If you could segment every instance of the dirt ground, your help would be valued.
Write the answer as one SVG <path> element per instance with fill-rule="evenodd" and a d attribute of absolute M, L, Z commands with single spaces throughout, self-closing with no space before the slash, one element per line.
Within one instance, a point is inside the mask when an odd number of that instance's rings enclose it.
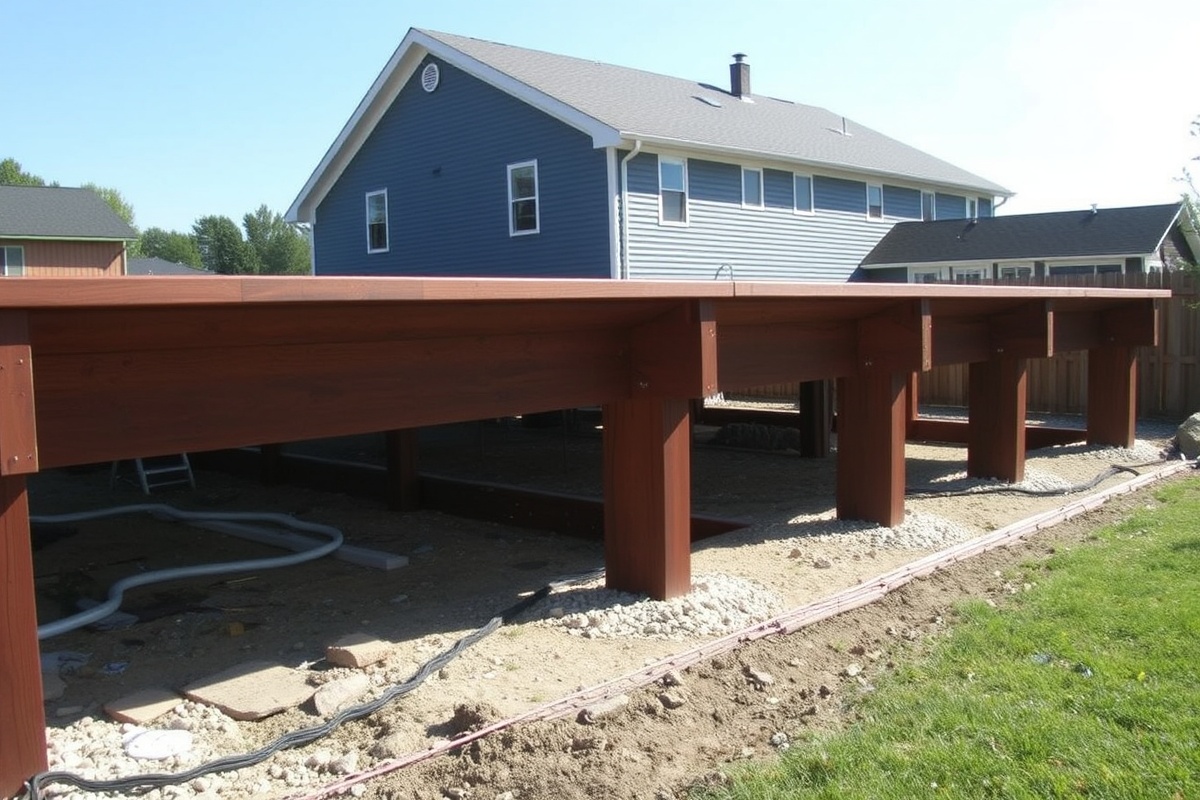
<path fill-rule="evenodd" d="M 163 584 L 132 592 L 122 608 L 140 618 L 134 626 L 116 631 L 79 630 L 43 641 L 42 650 L 89 653 L 88 665 L 67 677 L 63 695 L 46 703 L 48 725 L 63 729 L 103 715 L 102 704 L 144 688 L 179 688 L 243 662 L 261 659 L 310 670 L 313 685 L 342 674 L 323 661 L 324 648 L 346 634 L 363 632 L 393 643 L 388 659 L 368 670 L 376 686 L 402 682 L 423 663 L 515 602 L 555 580 L 603 567 L 602 544 L 427 512 L 395 513 L 370 500 L 285 486 L 267 487 L 218 472 L 198 472 L 196 489 L 165 490 L 148 499 L 127 480 L 110 487 L 108 467 L 35 475 L 30 490 L 32 513 L 50 514 L 151 501 L 197 510 L 279 512 L 341 528 L 348 543 L 407 556 L 409 565 L 387 572 L 328 558 L 289 568 Z M 1083 544 L 1093 529 L 1154 500 L 1145 490 L 1040 534 L 910 585 L 882 601 L 788 636 L 771 637 L 712 657 L 679 673 L 679 687 L 655 683 L 631 693 L 626 707 L 587 726 L 570 717 L 515 726 L 441 756 L 357 784 L 355 795 L 388 798 L 681 798 L 689 786 L 722 781 L 731 762 L 773 758 L 784 740 L 798 747 L 815 732 L 851 723 L 853 698 L 935 637 L 954 619 L 954 603 L 969 596 L 1000 601 L 1035 581 L 1037 562 L 1055 549 Z M 383 758 L 422 752 L 473 727 L 508 718 L 695 646 L 701 639 L 583 638 L 550 623 L 553 603 L 543 602 L 470 649 L 411 694 L 309 746 L 218 782 L 163 793 L 162 797 L 304 797 L 345 774 L 287 783 L 288 770 L 312 763 L 313 752 L 358 753 L 356 770 L 370 769 Z M 700 431 L 692 469 L 695 512 L 753 521 L 752 526 L 693 546 L 693 575 L 719 574 L 747 580 L 776 593 L 784 607 L 800 606 L 916 559 L 933 548 L 892 547 L 868 536 L 819 536 L 813 519 L 834 507 L 834 460 L 705 445 L 710 432 Z M 56 527 L 34 541 L 40 621 L 52 620 L 81 597 L 100 597 L 111 582 L 138 571 L 279 554 L 263 545 L 141 515 Z M 601 475 L 600 439 L 591 430 L 529 427 L 499 422 L 436 431 L 422 439 L 421 469 L 443 474 L 599 495 Z M 977 535 L 1063 504 L 1068 498 L 976 493 L 965 497 L 908 497 L 907 513 L 940 517 Z M 1153 441 L 1132 454 L 1077 446 L 1031 452 L 1027 475 L 1080 484 L 1116 462 L 1146 462 L 1174 426 L 1159 426 L 1138 436 Z M 965 450 L 952 446 L 908 445 L 909 487 L 953 487 L 965 468 Z M 318 719 L 303 706 L 254 722 L 240 722 L 229 746 L 248 752 Z M 379 463 L 383 443 L 366 437 L 297 447 L 335 457 Z M 1111 477 L 1093 491 L 1128 480 L 1128 473 Z M 387 739 L 387 756 L 371 755 L 379 741 Z"/>

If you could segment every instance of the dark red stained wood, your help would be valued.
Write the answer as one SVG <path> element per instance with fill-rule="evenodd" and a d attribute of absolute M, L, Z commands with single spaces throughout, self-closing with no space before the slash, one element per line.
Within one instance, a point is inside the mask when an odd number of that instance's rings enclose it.
<path fill-rule="evenodd" d="M 47 768 L 44 716 L 35 602 L 32 557 L 28 523 L 28 504 L 24 476 L 0 477 L 0 797 L 15 797 L 30 776 Z"/>
<path fill-rule="evenodd" d="M 904 450 L 906 423 L 905 401 L 907 374 L 878 370 L 865 370 L 860 374 L 840 379 L 838 385 L 837 515 L 841 519 L 857 519 L 871 521 L 887 526 L 899 524 L 904 518 L 904 485 L 905 475 Z"/>
<path fill-rule="evenodd" d="M 1054 316 L 1051 302 L 1046 301 L 1024 304 L 1016 311 L 990 316 L 989 320 L 992 357 L 1023 358 L 1044 358 L 1052 355 L 1053 329 Z"/>
<path fill-rule="evenodd" d="M 690 592 L 690 448 L 688 400 L 639 399 L 604 405 L 605 554 L 607 587 L 666 599 Z"/>
<path fill-rule="evenodd" d="M 251 345 L 235 348 L 39 356 L 35 371 L 39 419 L 54 420 L 41 431 L 40 450 L 44 467 L 314 438 L 593 405 L 629 396 L 627 338 L 619 332 L 595 331 L 537 335 L 274 346 Z"/>
<path fill-rule="evenodd" d="M 1159 305 L 1154 300 L 1127 304 L 1102 312 L 1102 332 L 1105 340 L 1104 344 L 1110 346 L 1138 347 L 1143 346 L 1157 346 L 1159 339 Z"/>
<path fill-rule="evenodd" d="M 994 478 L 1013 483 L 1023 481 L 1026 449 L 1025 435 L 1027 365 L 1024 358 L 997 358 L 989 361 L 971 363 L 969 367 L 969 397 L 968 474 L 975 477 Z"/>
<path fill-rule="evenodd" d="M 729 391 L 777 383 L 834 378 L 852 373 L 857 368 L 856 333 L 853 325 L 840 323 L 809 324 L 783 323 L 772 325 L 722 325 L 718 322 L 718 339 L 717 343 L 720 390 Z"/>
<path fill-rule="evenodd" d="M 1137 357 L 1132 347 L 1101 347 L 1088 350 L 1087 401 L 1087 442 L 1091 444 L 1130 447 L 1135 443 L 1136 416 Z"/>
<path fill-rule="evenodd" d="M 717 369 L 716 326 L 711 301 L 697 301 L 678 305 L 663 316 L 634 328 L 631 337 L 631 394 L 664 397 L 702 398 L 717 393 Z"/>
<path fill-rule="evenodd" d="M 387 477 L 387 502 L 390 509 L 400 511 L 418 510 L 421 506 L 420 479 L 418 472 L 418 429 L 409 429 L 391 430 L 385 433 L 385 442 Z"/>
<path fill-rule="evenodd" d="M 800 453 L 801 457 L 823 458 L 829 455 L 831 445 L 832 417 L 833 412 L 830 385 L 828 381 L 805 381 L 800 384 L 799 392 L 800 428 Z"/>
<path fill-rule="evenodd" d="M 22 475 L 37 472 L 39 467 L 31 351 L 26 313 L 21 311 L 0 312 L 0 475 Z"/>
<path fill-rule="evenodd" d="M 969 444 L 969 423 L 964 421 L 925 419 L 918 419 L 909 426 L 908 440 L 962 444 Z M 1058 428 L 1035 426 L 1026 426 L 1025 436 L 1026 452 L 1046 447 L 1078 443 L 1086 440 L 1086 433 L 1085 429 Z"/>
<path fill-rule="evenodd" d="M 935 366 L 964 363 L 987 360 L 993 355 L 990 327 L 986 319 L 961 319 L 955 318 L 943 319 L 934 317 L 932 334 L 932 361 Z"/>
<path fill-rule="evenodd" d="M 860 319 L 857 328 L 857 354 L 859 366 L 892 371 L 926 371 L 932 367 L 932 324 L 928 301 L 920 300 L 907 303 L 880 314 Z"/>

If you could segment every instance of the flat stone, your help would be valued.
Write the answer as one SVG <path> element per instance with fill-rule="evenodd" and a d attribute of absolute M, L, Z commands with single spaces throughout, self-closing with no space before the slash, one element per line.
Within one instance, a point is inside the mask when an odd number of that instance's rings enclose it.
<path fill-rule="evenodd" d="M 151 688 L 142 690 L 104 704 L 104 711 L 116 721 L 141 725 L 148 723 L 164 715 L 174 709 L 183 699 L 173 691 L 160 688 Z"/>
<path fill-rule="evenodd" d="M 370 681 L 366 674 L 356 673 L 347 677 L 329 682 L 318 688 L 312 697 L 316 713 L 321 716 L 330 715 L 350 705 L 370 688 Z"/>
<path fill-rule="evenodd" d="M 242 664 L 185 687 L 183 692 L 190 699 L 216 707 L 229 716 L 238 720 L 257 720 L 302 704 L 312 696 L 315 690 L 307 684 L 306 673 L 269 662 L 257 661 Z"/>
<path fill-rule="evenodd" d="M 365 633 L 354 633 L 343 637 L 326 648 L 326 657 L 329 662 L 339 666 L 351 668 L 362 668 L 383 660 L 388 656 L 392 649 L 392 644 Z"/>
<path fill-rule="evenodd" d="M 611 716 L 621 711 L 629 705 L 629 699 L 628 695 L 619 695 L 589 706 L 580 711 L 577 721 L 583 724 L 592 724 L 602 718 Z"/>
<path fill-rule="evenodd" d="M 55 672 L 42 672 L 43 698 L 45 703 L 62 698 L 63 694 L 65 693 L 66 685 L 62 678 Z"/>

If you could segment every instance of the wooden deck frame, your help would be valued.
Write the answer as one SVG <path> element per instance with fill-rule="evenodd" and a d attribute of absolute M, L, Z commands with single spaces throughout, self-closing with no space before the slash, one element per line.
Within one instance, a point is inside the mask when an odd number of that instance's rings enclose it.
<path fill-rule="evenodd" d="M 1011 358 L 1066 349 L 1094 350 L 1095 385 L 1133 370 L 1121 349 L 1154 342 L 1156 290 L 873 284 L 823 284 L 376 278 L 135 278 L 70 280 L 12 278 L 0 296 L 0 629 L 0 759 L 0 795 L 13 794 L 46 763 L 25 475 L 59 466 L 372 432 L 581 406 L 605 406 L 609 585 L 664 597 L 689 588 L 687 457 L 688 399 L 776 382 L 839 379 L 843 414 L 839 424 L 838 513 L 892 524 L 902 519 L 906 375 L 934 364 L 991 360 L 1001 346 Z M 1096 438 L 1117 438 L 1133 402 L 1124 395 L 1088 419 Z M 410 477 L 401 437 L 394 442 L 400 506 Z M 883 443 L 886 458 L 864 457 Z"/>
<path fill-rule="evenodd" d="M 973 477 L 996 478 L 1013 484 L 1024 480 L 1026 446 L 1027 362 L 1024 358 L 1001 357 L 969 364 L 969 413 L 967 474 Z"/>

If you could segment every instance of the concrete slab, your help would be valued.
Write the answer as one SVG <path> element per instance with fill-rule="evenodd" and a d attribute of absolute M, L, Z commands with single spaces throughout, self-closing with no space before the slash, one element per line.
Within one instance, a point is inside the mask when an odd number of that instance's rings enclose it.
<path fill-rule="evenodd" d="M 171 690 L 160 688 L 150 688 L 141 690 L 104 704 L 104 711 L 114 720 L 141 725 L 148 723 L 168 713 L 183 701 L 182 697 Z"/>
<path fill-rule="evenodd" d="M 302 704 L 311 697 L 316 689 L 307 683 L 307 673 L 266 661 L 255 661 L 239 665 L 185 687 L 182 692 L 190 699 L 214 706 L 236 720 L 257 720 Z"/>
<path fill-rule="evenodd" d="M 393 647 L 392 643 L 385 641 L 366 633 L 353 633 L 341 638 L 326 648 L 326 659 L 337 666 L 356 668 L 362 668 L 385 659 Z"/>

